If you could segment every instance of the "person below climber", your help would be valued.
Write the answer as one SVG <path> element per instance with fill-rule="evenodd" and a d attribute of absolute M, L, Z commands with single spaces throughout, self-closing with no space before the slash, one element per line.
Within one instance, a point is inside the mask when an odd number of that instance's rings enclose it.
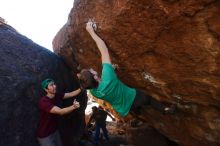
<path fill-rule="evenodd" d="M 58 115 L 62 115 L 67 114 L 71 112 L 80 107 L 79 103 L 75 100 L 72 105 L 68 107 L 62 108 L 59 107 L 59 103 L 60 103 L 62 99 L 65 99 L 73 97 L 77 95 L 81 92 L 81 88 L 68 93 L 61 93 L 61 94 L 56 92 L 56 85 L 53 79 L 46 79 L 42 81 L 41 85 L 44 91 L 46 91 L 46 95 L 40 98 L 38 105 L 40 111 L 38 127 L 37 128 L 37 138 L 41 146 L 62 146 L 62 144 L 58 130 L 57 126 L 58 126 L 57 122 Z"/>
<path fill-rule="evenodd" d="M 116 75 L 112 65 L 108 49 L 105 43 L 96 33 L 93 27 L 94 23 L 92 21 L 88 21 L 87 26 L 86 24 L 86 29 L 95 42 L 101 54 L 102 66 L 102 74 L 101 79 L 98 77 L 97 72 L 91 69 L 83 69 L 78 75 L 79 80 L 82 88 L 89 89 L 92 95 L 100 99 L 104 100 L 108 102 L 113 106 L 114 110 L 120 114 L 122 116 L 126 116 L 129 112 L 130 111 L 136 115 L 141 114 L 140 110 L 143 106 L 150 105 L 155 109 L 161 112 L 166 114 L 170 114 L 174 113 L 175 109 L 174 105 L 167 107 L 163 104 L 152 97 L 148 95 L 147 95 L 142 91 L 141 90 L 129 87 L 120 81 Z"/>
<path fill-rule="evenodd" d="M 99 144 L 99 140 L 100 130 L 101 128 L 103 132 L 106 140 L 109 141 L 108 131 L 106 127 L 106 122 L 107 116 L 111 117 L 111 118 L 114 122 L 115 120 L 108 112 L 101 108 L 96 108 L 98 107 L 94 106 L 92 108 L 92 114 L 87 125 L 90 125 L 91 121 L 94 120 L 95 120 L 95 145 L 98 145 Z"/>

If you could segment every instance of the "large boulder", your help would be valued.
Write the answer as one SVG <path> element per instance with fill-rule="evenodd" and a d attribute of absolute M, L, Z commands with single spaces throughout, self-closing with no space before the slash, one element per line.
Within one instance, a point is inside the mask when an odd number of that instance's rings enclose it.
<path fill-rule="evenodd" d="M 45 94 L 41 88 L 40 84 L 42 80 L 49 77 L 54 79 L 57 83 L 59 92 L 67 92 L 79 87 L 76 77 L 74 77 L 62 60 L 62 59 L 50 51 L 36 44 L 32 41 L 19 33 L 13 28 L 0 19 L 0 63 L 1 61 L 0 70 L 0 104 L 1 102 L 0 111 L 0 146 L 37 146 L 38 144 L 36 138 L 36 130 L 38 119 L 38 110 L 37 103 L 40 97 Z M 84 125 L 84 110 L 86 106 L 87 97 L 84 93 L 77 97 L 82 105 L 80 110 L 77 111 L 65 116 L 61 118 L 61 123 L 65 123 L 69 121 L 73 121 L 70 125 L 61 124 L 62 131 L 66 130 L 63 135 L 67 134 L 68 131 L 73 131 L 75 135 L 70 135 L 71 139 L 75 138 L 75 140 L 81 136 Z M 69 101 L 64 101 L 62 104 L 63 107 L 73 103 Z M 67 137 L 64 141 L 65 142 L 69 141 Z M 73 129 L 74 125 L 78 128 Z"/>
<path fill-rule="evenodd" d="M 85 29 L 85 24 L 91 17 L 95 21 L 98 27 L 97 32 L 106 42 L 110 51 L 113 63 L 118 66 L 117 73 L 120 79 L 131 86 L 143 89 L 149 94 L 161 101 L 169 103 L 174 103 L 178 104 L 178 112 L 172 116 L 164 116 L 152 110 L 147 110 L 144 119 L 162 133 L 171 139 L 184 146 L 211 146 L 220 145 L 220 77 L 220 14 L 220 1 L 216 0 L 190 0 L 186 1 L 172 0 L 75 0 L 73 9 L 70 12 L 68 21 L 58 33 L 53 41 L 54 51 L 65 58 L 65 62 L 72 68 L 72 70 L 77 72 L 76 68 L 80 69 L 91 67 L 101 72 L 101 59 L 97 47 Z"/>

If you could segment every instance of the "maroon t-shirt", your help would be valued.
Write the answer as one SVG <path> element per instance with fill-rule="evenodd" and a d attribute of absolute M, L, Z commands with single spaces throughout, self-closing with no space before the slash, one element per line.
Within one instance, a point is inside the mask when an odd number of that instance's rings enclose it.
<path fill-rule="evenodd" d="M 53 133 L 57 130 L 57 116 L 59 115 L 50 113 L 50 111 L 54 106 L 58 106 L 64 96 L 64 94 L 55 94 L 55 97 L 52 99 L 46 96 L 44 96 L 39 100 L 38 105 L 38 106 L 40 110 L 39 121 L 37 131 L 37 137 L 39 138 L 43 138 L 48 136 Z"/>

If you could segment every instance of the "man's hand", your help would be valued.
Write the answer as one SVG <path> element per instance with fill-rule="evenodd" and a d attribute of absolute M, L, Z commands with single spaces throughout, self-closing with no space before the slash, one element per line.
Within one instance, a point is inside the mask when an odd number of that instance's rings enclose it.
<path fill-rule="evenodd" d="M 86 25 L 86 29 L 89 33 L 94 32 L 94 27 L 93 29 L 94 22 L 93 22 L 90 20 L 89 20 Z"/>
<path fill-rule="evenodd" d="M 75 109 L 79 108 L 80 106 L 79 102 L 78 102 L 75 100 L 74 99 L 73 105 Z"/>

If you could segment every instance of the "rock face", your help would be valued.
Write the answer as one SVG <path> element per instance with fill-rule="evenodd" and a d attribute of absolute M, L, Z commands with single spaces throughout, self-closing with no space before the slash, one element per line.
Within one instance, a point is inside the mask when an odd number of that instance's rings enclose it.
<path fill-rule="evenodd" d="M 117 74 L 122 81 L 131 86 L 143 89 L 149 94 L 161 101 L 165 102 L 178 104 L 178 112 L 172 116 L 165 116 L 150 109 L 146 113 L 144 117 L 149 123 L 170 139 L 183 146 L 216 146 L 220 144 L 220 74 L 220 1 L 216 0 L 190 0 L 186 1 L 170 0 L 75 0 L 73 9 L 71 10 L 68 21 L 56 36 L 53 42 L 54 49 L 56 53 L 64 57 L 67 64 L 76 72 L 76 68 L 80 69 L 91 67 L 101 72 L 101 58 L 95 44 L 88 34 L 85 29 L 85 24 L 89 18 L 93 18 L 98 24 L 97 32 L 107 44 L 110 50 L 113 63 L 118 64 Z"/>
<path fill-rule="evenodd" d="M 126 131 L 126 137 L 130 145 L 139 146 L 147 146 L 145 145 L 154 146 L 173 146 L 175 145 L 171 145 L 165 137 L 156 131 L 157 130 L 152 129 L 146 125 L 142 125 L 142 126 L 134 128 L 127 128 Z"/>
<path fill-rule="evenodd" d="M 57 55 L 38 45 L 19 33 L 11 27 L 1 21 L 0 26 L 0 63 L 1 61 L 0 70 L 0 104 L 1 102 L 0 111 L 0 146 L 38 146 L 36 138 L 36 130 L 38 119 L 38 112 L 37 103 L 40 97 L 44 94 L 41 88 L 40 84 L 42 80 L 49 77 L 54 79 L 57 83 L 59 92 L 70 91 L 79 87 L 79 86 L 72 74 L 69 71 L 66 66 Z M 71 130 L 76 135 L 71 135 L 71 139 L 76 139 L 81 136 L 84 122 L 84 110 L 87 102 L 86 95 L 83 94 L 77 97 L 81 104 L 81 109 L 71 114 L 67 115 L 61 119 L 61 123 L 65 123 L 68 117 L 68 121 L 72 121 L 72 124 L 66 125 L 61 124 L 62 130 L 65 133 Z M 62 106 L 70 105 L 72 102 L 68 101 L 64 101 Z M 67 143 L 69 137 L 64 139 Z M 72 146 L 73 140 L 68 144 Z M 79 128 L 75 129 L 72 129 L 74 126 Z M 82 124 L 75 124 L 76 121 Z"/>

